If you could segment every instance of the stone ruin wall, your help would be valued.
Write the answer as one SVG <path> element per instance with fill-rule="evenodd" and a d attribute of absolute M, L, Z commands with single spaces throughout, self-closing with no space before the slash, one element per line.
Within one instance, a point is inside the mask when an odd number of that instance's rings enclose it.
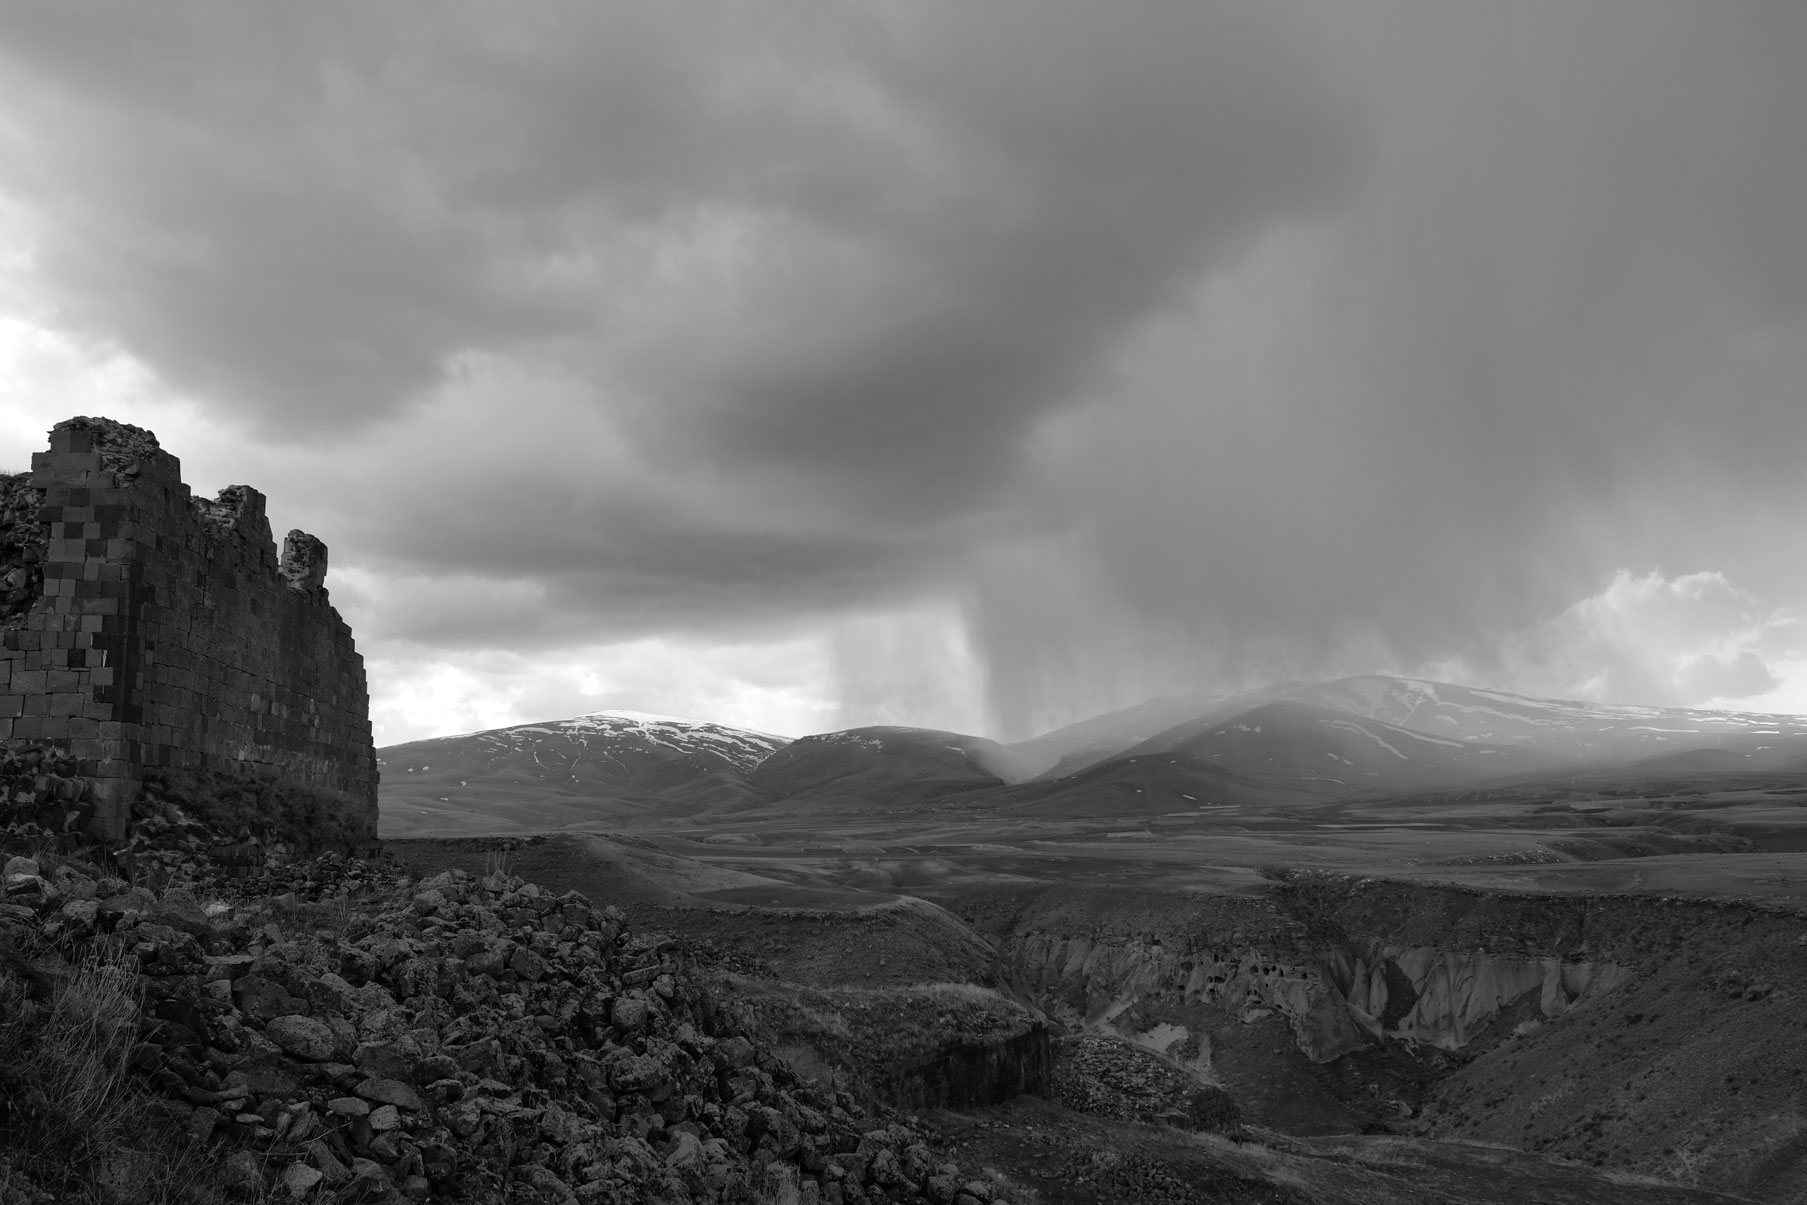
<path fill-rule="evenodd" d="M 231 485 L 212 501 L 194 498 L 180 479 L 179 463 L 147 431 L 102 419 L 75 418 L 56 426 L 49 451 L 34 455 L 30 485 L 42 491 L 37 550 L 20 551 L 15 529 L 13 560 L 41 560 L 28 609 L 15 602 L 0 625 L 0 741 L 65 749 L 91 787 L 96 834 L 115 839 L 124 833 L 134 797 L 147 771 L 265 769 L 314 787 L 343 792 L 366 806 L 375 831 L 377 773 L 363 661 L 323 585 L 327 550 L 312 536 L 290 531 L 279 560 L 259 491 Z"/>

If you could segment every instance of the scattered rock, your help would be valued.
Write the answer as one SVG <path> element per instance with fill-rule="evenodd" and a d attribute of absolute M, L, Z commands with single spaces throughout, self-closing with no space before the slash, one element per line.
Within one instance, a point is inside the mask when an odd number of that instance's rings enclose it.
<path fill-rule="evenodd" d="M 286 1015 L 272 1019 L 267 1025 L 264 1032 L 279 1048 L 295 1057 L 314 1062 L 330 1061 L 339 1051 L 339 1042 L 331 1029 L 324 1023 L 302 1015 Z"/>
<path fill-rule="evenodd" d="M 197 1141 L 224 1147 L 224 1181 L 240 1199 L 426 1200 L 599 1202 L 766 1199 L 776 1201 L 947 1201 L 949 1181 L 915 1131 L 861 1115 L 851 1098 L 799 1079 L 745 1035 L 737 1007 L 698 988 L 667 940 L 627 934 L 621 914 L 572 893 L 559 898 L 506 875 L 445 874 L 416 885 L 395 867 L 334 856 L 274 869 L 261 879 L 190 878 L 181 889 L 154 892 L 89 875 L 46 875 L 32 859 L 11 858 L 3 873 L 20 925 L 51 935 L 71 960 L 91 944 L 138 960 L 146 1007 L 132 1063 Z M 284 919 L 356 894 L 370 902 L 326 929 Z"/>

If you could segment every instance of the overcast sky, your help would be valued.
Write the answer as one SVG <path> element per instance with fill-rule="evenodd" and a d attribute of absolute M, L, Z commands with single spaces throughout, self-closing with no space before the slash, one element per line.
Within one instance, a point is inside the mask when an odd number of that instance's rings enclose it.
<path fill-rule="evenodd" d="M 923 0 L 541 3 L 0 0 L 0 467 L 22 467 L 60 418 L 99 413 L 154 429 L 198 492 L 244 481 L 267 493 L 273 525 L 309 529 L 331 546 L 330 588 L 369 662 L 378 743 L 619 706 L 798 733 L 879 721 L 1017 736 L 1167 691 L 1224 691 L 1275 679 L 1387 670 L 1620 702 L 1807 709 L 1807 4 L 1794 0 Z"/>

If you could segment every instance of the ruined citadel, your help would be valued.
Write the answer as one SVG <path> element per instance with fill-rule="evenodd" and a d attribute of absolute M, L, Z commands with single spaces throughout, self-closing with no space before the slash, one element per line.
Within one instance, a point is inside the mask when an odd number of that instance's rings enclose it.
<path fill-rule="evenodd" d="M 162 450 L 152 432 L 103 418 L 76 417 L 55 426 L 48 451 L 34 454 L 30 473 L 0 484 L 0 747 L 54 750 L 72 769 L 90 836 L 119 840 L 147 776 L 171 771 L 260 772 L 351 799 L 375 825 L 377 774 L 363 661 L 325 589 L 326 547 L 299 529 L 287 533 L 279 558 L 260 491 L 229 485 L 212 500 L 193 496 L 181 479 L 179 459 Z"/>

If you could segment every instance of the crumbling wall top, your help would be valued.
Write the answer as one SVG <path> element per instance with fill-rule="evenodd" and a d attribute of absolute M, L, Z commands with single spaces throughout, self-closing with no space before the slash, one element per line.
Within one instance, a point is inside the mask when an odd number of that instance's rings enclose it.
<path fill-rule="evenodd" d="M 277 573 L 290 589 L 302 592 L 322 590 L 328 562 L 327 546 L 317 538 L 298 529 L 292 529 L 285 537 Z"/>
<path fill-rule="evenodd" d="M 102 417 L 80 416 L 59 422 L 50 432 L 50 450 L 33 456 L 32 467 L 36 485 L 41 487 L 57 483 L 132 488 L 145 479 L 167 486 L 180 486 L 180 466 L 177 458 L 162 450 L 154 434 L 143 428 Z"/>
<path fill-rule="evenodd" d="M 215 500 L 194 497 L 193 503 L 208 531 L 216 536 L 237 533 L 261 546 L 267 545 L 274 551 L 273 537 L 266 514 L 266 498 L 260 491 L 245 485 L 230 485 L 220 490 Z"/>
<path fill-rule="evenodd" d="M 155 435 L 147 429 L 103 417 L 78 416 L 56 424 L 51 433 L 51 452 L 96 452 L 100 454 L 104 468 L 122 475 L 122 484 L 130 484 L 130 479 L 137 476 L 140 464 L 165 456 Z"/>

